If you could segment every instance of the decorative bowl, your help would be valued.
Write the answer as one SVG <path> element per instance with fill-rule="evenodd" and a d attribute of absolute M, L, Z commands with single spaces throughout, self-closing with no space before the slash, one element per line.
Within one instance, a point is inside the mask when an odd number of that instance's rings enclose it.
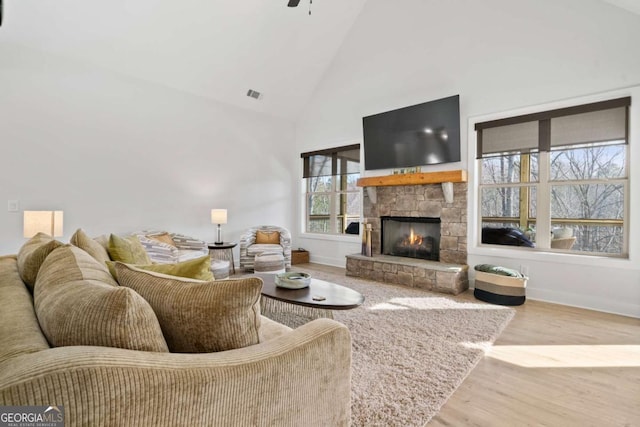
<path fill-rule="evenodd" d="M 302 289 L 308 287 L 311 279 L 309 274 L 300 272 L 287 272 L 275 275 L 275 285 L 278 287 L 290 289 Z"/>

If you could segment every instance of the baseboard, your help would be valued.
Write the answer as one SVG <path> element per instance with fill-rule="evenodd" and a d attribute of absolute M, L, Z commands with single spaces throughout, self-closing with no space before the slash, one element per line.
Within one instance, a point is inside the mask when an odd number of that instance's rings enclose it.
<path fill-rule="evenodd" d="M 597 311 L 612 314 L 625 316 L 629 317 L 640 318 L 640 305 L 631 303 L 623 304 L 585 295 L 579 295 L 572 293 L 555 291 L 546 289 L 541 289 L 527 288 L 526 293 L 527 300 L 532 300 L 544 302 Z M 475 289 L 473 286 L 469 289 Z"/>
<path fill-rule="evenodd" d="M 330 257 L 314 256 L 312 252 L 310 255 L 310 262 L 318 264 L 342 268 L 346 268 L 346 258 L 337 259 Z"/>
<path fill-rule="evenodd" d="M 580 308 L 594 310 L 612 314 L 620 315 L 637 318 L 640 318 L 640 305 L 632 303 L 623 303 L 607 300 L 600 297 L 594 297 L 587 295 L 580 295 L 576 294 L 543 289 L 527 289 L 527 298 L 552 303 L 560 304 Z"/>

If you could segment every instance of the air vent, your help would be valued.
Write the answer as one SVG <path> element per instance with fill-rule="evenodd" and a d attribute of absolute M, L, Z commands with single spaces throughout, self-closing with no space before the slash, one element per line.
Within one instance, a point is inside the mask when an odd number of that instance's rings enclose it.
<path fill-rule="evenodd" d="M 247 96 L 255 99 L 260 99 L 262 98 L 262 94 L 260 92 L 250 89 L 249 89 L 247 93 Z"/>

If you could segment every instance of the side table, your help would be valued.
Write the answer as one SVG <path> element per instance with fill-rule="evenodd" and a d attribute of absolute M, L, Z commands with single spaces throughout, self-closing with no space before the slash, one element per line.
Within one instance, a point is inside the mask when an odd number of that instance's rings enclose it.
<path fill-rule="evenodd" d="M 222 244 L 208 243 L 209 253 L 212 259 L 225 260 L 230 261 L 230 265 L 234 275 L 236 273 L 235 268 L 233 252 L 233 248 L 237 246 L 237 242 L 223 242 Z"/>

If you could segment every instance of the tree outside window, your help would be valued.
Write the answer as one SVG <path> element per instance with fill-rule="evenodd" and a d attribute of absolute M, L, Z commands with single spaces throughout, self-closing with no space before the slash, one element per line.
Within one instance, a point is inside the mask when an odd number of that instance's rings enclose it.
<path fill-rule="evenodd" d="M 482 227 L 517 229 L 532 240 L 537 248 L 552 250 L 569 250 L 576 253 L 590 253 L 617 256 L 627 256 L 626 229 L 626 216 L 628 200 L 627 110 L 630 98 L 615 100 L 524 116 L 485 123 L 493 129 L 488 133 L 481 123 L 476 125 L 479 135 L 479 159 L 481 174 L 479 187 Z M 540 240 L 540 228 L 550 232 L 549 238 Z M 538 204 L 544 200 L 543 210 Z"/>
<path fill-rule="evenodd" d="M 328 234 L 344 234 L 355 229 L 353 227 L 349 228 L 349 224 L 359 224 L 361 207 L 360 191 L 356 184 L 359 177 L 360 167 L 360 144 L 301 154 L 304 164 L 304 178 L 306 182 L 306 221 L 305 228 L 306 232 Z"/>

